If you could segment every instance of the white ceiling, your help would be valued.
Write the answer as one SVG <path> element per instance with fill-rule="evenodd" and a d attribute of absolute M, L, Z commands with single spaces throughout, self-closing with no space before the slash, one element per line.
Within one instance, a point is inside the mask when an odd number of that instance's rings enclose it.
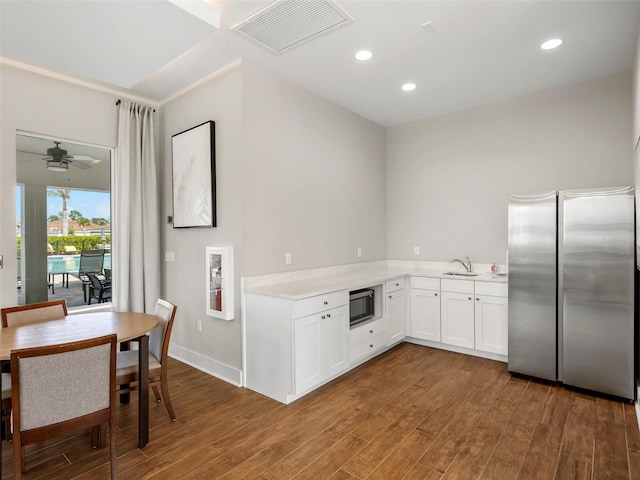
<path fill-rule="evenodd" d="M 111 151 L 105 148 L 69 142 L 63 139 L 21 134 L 16 134 L 16 182 L 64 188 L 84 189 L 109 192 L 111 175 Z M 60 148 L 66 149 L 71 156 L 81 156 L 87 160 L 73 160 L 66 172 L 57 172 L 48 170 L 45 158 L 48 148 L 54 147 L 54 141 L 60 141 Z M 84 162 L 89 168 L 80 168 L 72 162 Z M 90 158 L 95 161 L 88 160 Z"/>
<path fill-rule="evenodd" d="M 640 1 L 464 1 L 336 0 L 355 21 L 281 54 L 273 54 L 228 28 L 272 2 L 235 0 L 211 1 L 219 11 L 221 28 L 217 29 L 165 0 L 123 1 L 95 0 L 22 1 L 0 0 L 0 54 L 10 65 L 19 62 L 95 83 L 126 95 L 141 97 L 158 106 L 207 76 L 240 59 L 256 64 L 382 125 L 389 126 L 631 70 L 640 23 Z M 539 47 L 544 40 L 559 35 L 565 43 L 554 51 L 542 51 Z M 371 49 L 374 58 L 366 63 L 356 61 L 353 56 L 361 48 Z M 407 80 L 417 84 L 417 90 L 407 93 L 399 89 Z M 437 28 L 429 33 L 420 26 L 429 21 Z"/>

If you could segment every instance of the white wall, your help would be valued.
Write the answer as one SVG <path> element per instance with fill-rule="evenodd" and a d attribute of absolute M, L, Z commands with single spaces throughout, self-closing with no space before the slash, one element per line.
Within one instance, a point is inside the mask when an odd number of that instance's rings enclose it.
<path fill-rule="evenodd" d="M 632 74 L 625 73 L 443 116 L 389 128 L 387 132 L 387 254 L 389 258 L 439 261 L 468 256 L 476 263 L 504 262 L 507 248 L 507 194 L 512 193 L 634 184 L 632 152 L 629 140 L 632 135 Z M 420 246 L 420 257 L 413 256 L 413 246 Z"/>
<path fill-rule="evenodd" d="M 0 249 L 0 254 L 4 255 L 5 266 L 0 272 L 0 306 L 15 305 L 16 299 L 15 212 L 16 158 L 16 132 L 19 130 L 109 147 L 115 147 L 117 140 L 117 110 L 114 96 L 31 73 L 0 64 Z"/>
<path fill-rule="evenodd" d="M 164 227 L 164 249 L 175 253 L 175 263 L 165 263 L 163 286 L 167 299 L 178 304 L 183 320 L 175 323 L 170 353 L 232 382 L 238 382 L 242 361 L 240 296 L 240 277 L 284 271 L 284 251 L 292 252 L 293 262 L 286 268 L 293 270 L 356 262 L 356 248 L 363 248 L 362 260 L 383 259 L 386 253 L 385 230 L 384 133 L 383 128 L 290 83 L 248 64 L 243 64 L 172 101 L 162 108 L 163 218 L 171 213 L 171 136 L 208 120 L 216 121 L 217 228 L 175 229 L 166 223 Z M 235 318 L 229 322 L 205 316 L 205 246 L 230 245 L 235 246 L 235 281 L 236 295 Z M 203 333 L 196 331 L 197 320 L 202 321 Z"/>
<path fill-rule="evenodd" d="M 384 259 L 386 255 L 386 238 L 384 149 L 385 135 L 384 128 L 339 106 L 256 67 L 246 65 L 244 79 L 244 141 L 247 164 L 245 190 L 245 260 L 243 272 L 246 276 Z M 285 265 L 285 252 L 292 252 L 292 265 Z M 357 248 L 362 248 L 362 257 L 357 257 Z"/>
<path fill-rule="evenodd" d="M 217 223 L 217 228 L 185 228 L 175 229 L 165 221 L 163 225 L 163 249 L 175 253 L 175 263 L 164 263 L 163 290 L 168 300 L 178 305 L 177 315 L 181 319 L 174 324 L 170 354 L 234 383 L 239 383 L 241 366 L 240 278 L 244 254 L 242 243 L 243 233 L 243 187 L 242 182 L 244 165 L 242 147 L 242 70 L 238 67 L 168 103 L 161 109 L 161 162 L 162 168 L 161 219 L 172 214 L 172 177 L 171 136 L 209 120 L 215 121 L 215 131 Z M 230 245 L 235 247 L 235 318 L 231 322 L 205 316 L 206 301 L 205 247 Z M 197 331 L 197 321 L 202 321 L 202 332 Z"/>

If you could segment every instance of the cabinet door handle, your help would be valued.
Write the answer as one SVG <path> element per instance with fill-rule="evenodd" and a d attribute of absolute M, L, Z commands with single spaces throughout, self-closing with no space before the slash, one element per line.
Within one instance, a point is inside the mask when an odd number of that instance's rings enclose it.
<path fill-rule="evenodd" d="M 325 300 L 323 303 L 324 305 L 328 305 L 328 301 Z"/>
<path fill-rule="evenodd" d="M 372 334 L 373 334 L 373 330 L 369 330 L 369 333 Z"/>
<path fill-rule="evenodd" d="M 373 348 L 373 344 L 370 344 L 370 348 Z"/>
<path fill-rule="evenodd" d="M 327 318 L 330 318 L 331 316 L 331 314 L 327 314 Z"/>
<path fill-rule="evenodd" d="M 438 295 L 438 293 L 436 293 L 433 295 L 437 297 Z"/>
<path fill-rule="evenodd" d="M 472 300 L 472 297 L 468 297 L 468 300 Z"/>
<path fill-rule="evenodd" d="M 477 301 L 480 301 L 480 298 L 476 298 Z"/>
<path fill-rule="evenodd" d="M 392 295 L 389 295 L 388 298 L 391 299 L 392 297 Z"/>
<path fill-rule="evenodd" d="M 325 319 L 326 318 L 324 314 L 323 316 L 322 314 L 321 319 Z"/>
<path fill-rule="evenodd" d="M 398 287 L 399 287 L 399 283 L 395 283 L 395 286 Z"/>

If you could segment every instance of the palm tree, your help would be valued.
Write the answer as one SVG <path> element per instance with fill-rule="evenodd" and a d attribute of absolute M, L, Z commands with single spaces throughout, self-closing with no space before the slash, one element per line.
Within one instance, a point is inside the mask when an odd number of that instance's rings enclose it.
<path fill-rule="evenodd" d="M 69 219 L 71 219 L 73 221 L 77 221 L 84 216 L 77 210 L 71 210 L 69 213 Z"/>
<path fill-rule="evenodd" d="M 91 225 L 91 221 L 88 219 L 84 217 L 81 217 L 76 220 L 79 226 L 82 227 L 83 232 L 85 232 L 85 228 L 90 225 Z"/>
<path fill-rule="evenodd" d="M 48 190 L 46 194 L 50 197 L 60 197 L 62 200 L 62 235 L 68 235 L 68 228 L 67 205 L 67 201 L 70 197 L 69 189 L 56 189 L 54 190 Z"/>

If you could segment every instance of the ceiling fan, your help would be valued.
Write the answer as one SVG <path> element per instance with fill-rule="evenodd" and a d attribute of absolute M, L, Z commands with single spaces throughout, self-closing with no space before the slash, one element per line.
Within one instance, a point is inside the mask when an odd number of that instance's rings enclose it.
<path fill-rule="evenodd" d="M 55 146 L 47 149 L 47 155 L 41 159 L 47 161 L 47 167 L 49 170 L 62 172 L 67 171 L 70 165 L 83 169 L 87 169 L 91 168 L 91 163 L 96 163 L 100 161 L 87 156 L 79 155 L 68 155 L 68 151 L 60 147 L 60 142 L 54 141 Z M 92 162 L 87 164 L 86 161 Z"/>

